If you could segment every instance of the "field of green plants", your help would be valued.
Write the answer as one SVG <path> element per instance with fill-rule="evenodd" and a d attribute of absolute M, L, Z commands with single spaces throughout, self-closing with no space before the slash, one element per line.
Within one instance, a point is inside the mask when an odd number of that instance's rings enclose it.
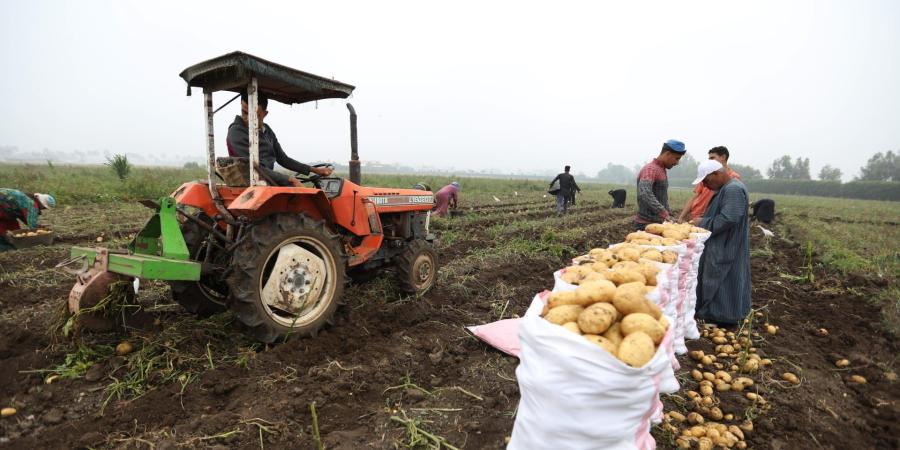
<path fill-rule="evenodd" d="M 74 278 L 53 268 L 74 244 L 122 248 L 152 213 L 134 201 L 168 194 L 184 181 L 204 177 L 198 170 L 133 167 L 124 181 L 104 166 L 0 165 L 2 186 L 56 194 L 60 206 L 41 217 L 58 235 L 55 245 L 0 254 L 0 350 L 0 407 L 16 408 L 16 415 L 0 420 L 0 448 L 88 447 L 93 448 L 373 448 L 468 449 L 503 448 L 515 417 L 519 393 L 515 377 L 516 361 L 473 338 L 463 327 L 521 315 L 535 293 L 553 286 L 552 272 L 589 249 L 620 242 L 630 230 L 635 188 L 629 185 L 626 209 L 611 209 L 610 185 L 582 184 L 583 192 L 569 216 L 556 217 L 544 181 L 392 175 L 363 176 L 366 186 L 407 187 L 424 180 L 436 189 L 454 180 L 463 185 L 458 215 L 433 220 L 440 262 L 437 287 L 420 299 L 402 295 L 389 273 L 349 286 L 335 324 L 313 338 L 264 346 L 246 338 L 228 311 L 199 321 L 172 302 L 166 283 L 144 283 L 133 308 L 118 313 L 128 317 L 126 331 L 85 335 L 74 341 L 51 333 Z M 768 195 L 776 201 L 777 220 L 769 227 L 777 236 L 766 240 L 755 222 L 751 229 L 755 315 L 782 328 L 778 335 L 756 335 L 753 343 L 776 364 L 758 377 L 758 392 L 772 403 L 765 413 L 742 397 L 722 395 L 721 408 L 742 419 L 755 419 L 758 428 L 748 439 L 751 448 L 816 448 L 883 447 L 895 442 L 900 407 L 896 387 L 897 354 L 898 302 L 900 203 Z M 691 193 L 683 188 L 670 190 L 672 208 L 679 209 Z M 692 362 L 684 358 L 679 378 L 686 390 L 695 388 L 689 374 Z M 674 436 L 659 428 L 654 433 L 661 448 L 673 448 Z M 688 406 L 677 394 L 664 399 L 668 411 Z M 795 372 L 802 381 L 795 387 L 780 380 L 782 371 Z M 865 375 L 868 385 L 847 384 L 850 373 Z M 134 351 L 116 356 L 115 347 L 126 341 Z M 850 368 L 835 369 L 836 356 L 851 360 Z M 701 338 L 690 348 L 711 350 L 711 342 Z"/>

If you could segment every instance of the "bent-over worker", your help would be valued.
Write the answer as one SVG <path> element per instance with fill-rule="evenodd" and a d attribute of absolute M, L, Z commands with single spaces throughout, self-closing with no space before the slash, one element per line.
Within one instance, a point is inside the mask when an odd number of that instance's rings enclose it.
<path fill-rule="evenodd" d="M 311 172 L 323 176 L 328 176 L 332 173 L 332 169 L 324 167 L 315 168 L 290 158 L 283 150 L 273 130 L 262 121 L 268 114 L 267 110 L 268 100 L 266 96 L 258 95 L 259 157 L 259 170 L 263 176 L 282 186 L 294 186 L 299 187 L 303 184 L 294 177 L 275 171 L 274 166 L 276 162 L 286 169 L 307 175 Z M 247 93 L 241 93 L 241 116 L 236 116 L 234 121 L 229 127 L 226 139 L 229 155 L 233 157 L 249 158 L 250 154 L 249 133 L 249 114 L 248 97 Z"/>
<path fill-rule="evenodd" d="M 457 208 L 458 196 L 461 189 L 458 182 L 455 181 L 450 184 L 443 187 L 435 194 L 435 205 L 432 209 L 433 213 L 438 216 L 447 216 L 449 213 L 449 208 Z"/>
<path fill-rule="evenodd" d="M 56 200 L 52 195 L 39 193 L 27 194 L 15 189 L 0 188 L 0 251 L 9 250 L 13 248 L 6 238 L 7 231 L 14 231 L 20 229 L 20 220 L 29 228 L 37 228 L 39 215 L 43 209 L 53 208 L 56 204 Z"/>
<path fill-rule="evenodd" d="M 696 317 L 726 327 L 737 326 L 751 310 L 751 278 L 749 248 L 748 194 L 743 182 L 731 177 L 719 162 L 709 159 L 698 166 L 698 176 L 694 184 L 702 182 L 715 193 L 702 217 L 691 222 L 711 232 L 700 260 L 697 290 Z"/>

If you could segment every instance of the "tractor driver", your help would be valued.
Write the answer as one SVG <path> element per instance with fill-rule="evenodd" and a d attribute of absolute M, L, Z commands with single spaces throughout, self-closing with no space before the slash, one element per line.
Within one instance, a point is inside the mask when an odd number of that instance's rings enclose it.
<path fill-rule="evenodd" d="M 283 174 L 274 170 L 275 161 L 286 169 L 308 175 L 310 172 L 323 176 L 328 176 L 332 173 L 332 169 L 325 167 L 311 167 L 295 160 L 286 155 L 278 141 L 276 136 L 272 129 L 267 125 L 263 121 L 267 114 L 268 97 L 259 94 L 258 99 L 259 149 L 259 169 L 262 174 L 279 185 L 301 187 L 302 183 L 294 177 Z M 234 157 L 249 158 L 249 140 L 248 117 L 249 113 L 248 98 L 247 93 L 241 93 L 241 116 L 236 116 L 234 121 L 229 127 L 227 137 L 227 145 L 230 156 Z"/>

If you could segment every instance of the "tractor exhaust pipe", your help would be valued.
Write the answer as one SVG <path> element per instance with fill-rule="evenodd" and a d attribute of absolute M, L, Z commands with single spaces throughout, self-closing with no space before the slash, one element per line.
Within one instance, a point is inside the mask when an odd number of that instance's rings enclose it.
<path fill-rule="evenodd" d="M 357 123 L 357 115 L 353 106 L 349 102 L 346 105 L 350 113 L 350 127 L 351 149 L 351 158 L 349 162 L 349 175 L 350 181 L 358 185 L 361 185 L 361 167 L 358 154 Z"/>

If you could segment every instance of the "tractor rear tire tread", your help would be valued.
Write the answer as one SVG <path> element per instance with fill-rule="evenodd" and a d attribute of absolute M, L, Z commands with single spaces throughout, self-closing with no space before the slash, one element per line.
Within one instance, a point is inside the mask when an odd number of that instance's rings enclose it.
<path fill-rule="evenodd" d="M 192 281 L 170 281 L 169 283 L 173 299 L 183 307 L 189 313 L 202 317 L 207 317 L 226 310 L 226 305 L 210 300 L 199 286 L 198 282 Z M 204 244 L 204 234 L 198 225 L 188 220 L 181 224 L 180 228 L 189 252 L 192 258 L 196 256 L 200 246 Z"/>
<path fill-rule="evenodd" d="M 235 249 L 232 260 L 237 269 L 227 278 L 232 294 L 231 308 L 238 320 L 249 329 L 251 335 L 262 342 L 271 343 L 286 336 L 293 337 L 315 337 L 322 326 L 333 322 L 333 314 L 342 303 L 341 298 L 346 277 L 346 258 L 341 246 L 339 236 L 326 228 L 324 221 L 316 221 L 301 213 L 282 213 L 269 216 L 254 224 L 244 242 Z M 274 246 L 283 241 L 301 234 L 315 238 L 330 250 L 338 271 L 335 275 L 335 290 L 330 304 L 316 320 L 301 329 L 291 329 L 272 320 L 265 311 L 260 297 L 257 274 L 264 270 L 265 261 Z"/>

